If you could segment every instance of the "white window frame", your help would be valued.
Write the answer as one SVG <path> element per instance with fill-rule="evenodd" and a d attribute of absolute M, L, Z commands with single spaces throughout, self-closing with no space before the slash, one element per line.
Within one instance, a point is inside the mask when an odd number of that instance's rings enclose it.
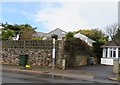
<path fill-rule="evenodd" d="M 106 58 L 107 56 L 107 48 L 103 48 L 103 57 Z"/>
<path fill-rule="evenodd" d="M 120 48 L 118 48 L 118 58 L 120 58 Z"/>
<path fill-rule="evenodd" d="M 109 57 L 112 58 L 117 58 L 117 51 L 116 53 L 117 49 L 118 48 L 109 48 Z M 114 53 L 115 51 L 115 55 L 114 57 Z"/>
<path fill-rule="evenodd" d="M 116 49 L 117 48 L 113 48 L 112 51 L 112 57 L 115 58 L 116 58 L 116 52 L 117 54 Z M 115 51 L 115 55 L 114 57 L 114 53 Z"/>

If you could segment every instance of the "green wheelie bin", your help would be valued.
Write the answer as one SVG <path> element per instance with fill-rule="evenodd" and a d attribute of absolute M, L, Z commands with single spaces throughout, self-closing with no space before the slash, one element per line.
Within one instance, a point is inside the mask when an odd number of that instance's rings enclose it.
<path fill-rule="evenodd" d="M 24 66 L 25 67 L 27 65 L 28 61 L 28 55 L 19 55 L 19 66 Z"/>

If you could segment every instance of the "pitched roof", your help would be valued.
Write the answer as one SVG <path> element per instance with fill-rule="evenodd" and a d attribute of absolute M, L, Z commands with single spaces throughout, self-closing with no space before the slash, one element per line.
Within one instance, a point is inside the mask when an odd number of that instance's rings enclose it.
<path fill-rule="evenodd" d="M 48 33 L 39 32 L 35 32 L 37 33 L 33 34 L 33 37 L 42 37 Z"/>
<path fill-rule="evenodd" d="M 88 37 L 80 33 L 78 33 L 74 35 L 74 37 L 79 38 L 87 39 Z"/>
<path fill-rule="evenodd" d="M 113 47 L 117 46 L 120 47 L 120 40 L 113 40 L 111 41 L 110 41 L 106 43 L 102 46 L 100 47 Z"/>
<path fill-rule="evenodd" d="M 64 37 L 67 32 L 66 32 L 63 30 L 58 28 L 46 34 L 45 36 L 50 37 L 52 37 L 50 36 L 54 34 L 58 35 L 59 39 L 60 37 Z"/>
<path fill-rule="evenodd" d="M 88 42 L 92 42 L 91 43 L 95 42 L 95 41 L 82 34 L 80 33 L 78 33 L 73 36 L 76 38 L 80 38 L 84 40 L 86 40 L 87 38 Z"/>

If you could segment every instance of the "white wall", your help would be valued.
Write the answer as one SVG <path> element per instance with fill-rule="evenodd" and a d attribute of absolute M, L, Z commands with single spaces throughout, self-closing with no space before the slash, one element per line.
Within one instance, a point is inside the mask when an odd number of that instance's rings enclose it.
<path fill-rule="evenodd" d="M 108 65 L 113 65 L 114 59 L 112 58 L 101 58 L 101 64 Z M 120 59 L 119 62 L 120 64 Z"/>
<path fill-rule="evenodd" d="M 109 65 L 113 65 L 113 59 L 105 58 L 101 58 L 101 64 Z"/>

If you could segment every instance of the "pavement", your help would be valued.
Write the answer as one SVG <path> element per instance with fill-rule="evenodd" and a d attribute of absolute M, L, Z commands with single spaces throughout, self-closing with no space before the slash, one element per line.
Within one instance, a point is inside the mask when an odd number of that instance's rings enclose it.
<path fill-rule="evenodd" d="M 109 83 L 117 83 L 116 81 L 112 81 L 107 78 L 109 77 L 115 77 L 115 76 L 112 72 L 112 66 L 96 65 L 85 66 L 75 69 L 64 70 L 58 69 L 44 68 L 40 68 L 36 67 L 38 68 L 33 67 L 30 69 L 26 69 L 23 67 L 18 66 L 2 65 L 2 70 L 5 71 L 14 71 L 32 74 L 47 74 L 59 76 L 69 77 L 77 79 L 88 80 L 99 82 L 104 83 L 108 82 Z"/>
<path fill-rule="evenodd" d="M 94 73 L 85 71 L 83 70 L 64 70 L 58 69 L 44 68 L 36 68 L 34 67 L 30 69 L 26 69 L 23 67 L 17 66 L 3 65 L 2 66 L 2 70 L 5 71 L 13 71 L 17 72 L 15 71 L 20 72 L 34 74 L 47 74 L 60 76 L 69 77 L 83 79 L 89 79 L 87 80 L 92 79 L 94 78 Z"/>

